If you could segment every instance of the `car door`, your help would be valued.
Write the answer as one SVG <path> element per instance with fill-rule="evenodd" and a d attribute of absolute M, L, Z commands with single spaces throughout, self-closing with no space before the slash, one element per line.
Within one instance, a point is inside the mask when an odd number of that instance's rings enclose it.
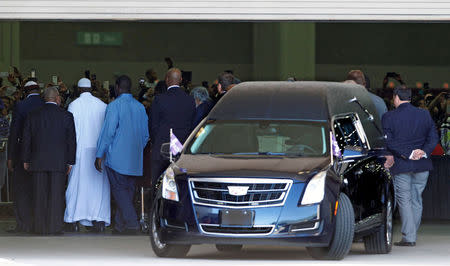
<path fill-rule="evenodd" d="M 378 158 L 373 155 L 369 155 L 370 148 L 370 144 L 358 115 L 355 113 L 349 113 L 343 115 L 335 116 L 333 120 L 333 128 L 336 140 L 341 150 L 342 155 L 337 162 L 339 166 L 338 171 L 343 181 L 344 189 L 351 200 L 355 211 L 355 217 L 356 221 L 360 221 L 376 213 L 381 212 L 382 206 L 381 201 L 384 179 L 379 177 L 383 169 Z"/>

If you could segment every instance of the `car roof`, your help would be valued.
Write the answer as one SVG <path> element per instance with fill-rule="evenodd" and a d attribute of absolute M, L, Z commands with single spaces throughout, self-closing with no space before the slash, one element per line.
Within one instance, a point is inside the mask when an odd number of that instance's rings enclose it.
<path fill-rule="evenodd" d="M 358 113 L 369 139 L 379 139 L 380 135 L 376 130 L 372 123 L 367 120 L 367 116 L 357 104 L 348 102 L 354 97 L 371 113 L 372 113 L 379 128 L 381 128 L 380 120 L 368 91 L 360 85 L 337 82 L 301 81 L 294 82 L 284 81 L 258 81 L 254 82 L 244 82 L 237 85 L 227 92 L 211 111 L 207 119 L 220 120 L 284 120 L 315 121 L 328 122 L 335 115 L 349 113 Z"/>
<path fill-rule="evenodd" d="M 215 119 L 262 119 L 285 120 L 315 120 L 328 121 L 328 111 L 325 94 L 323 92 L 321 84 L 310 83 L 296 82 L 244 82 L 235 86 L 229 91 L 225 95 L 210 113 L 210 118 Z"/>

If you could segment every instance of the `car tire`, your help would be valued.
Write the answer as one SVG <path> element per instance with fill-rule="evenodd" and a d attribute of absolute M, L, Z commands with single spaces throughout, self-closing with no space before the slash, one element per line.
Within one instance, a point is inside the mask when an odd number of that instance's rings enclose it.
<path fill-rule="evenodd" d="M 221 252 L 227 253 L 231 253 L 238 252 L 242 250 L 243 245 L 232 245 L 216 244 L 216 249 Z"/>
<path fill-rule="evenodd" d="M 156 207 L 156 202 L 154 207 L 150 214 L 151 219 L 150 220 L 150 242 L 153 250 L 155 254 L 159 257 L 173 257 L 178 258 L 186 256 L 190 249 L 191 245 L 179 245 L 169 244 L 162 242 L 159 235 L 160 219 L 158 215 L 158 211 Z"/>
<path fill-rule="evenodd" d="M 372 234 L 368 236 L 364 237 L 364 241 L 366 253 L 373 254 L 385 254 L 389 253 L 392 249 L 392 244 L 393 222 L 393 214 L 394 204 L 392 196 L 388 193 L 386 203 L 383 210 L 383 223 L 377 231 Z"/>
<path fill-rule="evenodd" d="M 328 247 L 308 247 L 307 250 L 308 252 L 313 258 L 323 260 L 340 260 L 344 258 L 349 252 L 351 248 L 353 242 L 354 232 L 354 212 L 352 204 L 347 196 L 343 193 L 341 193 L 339 198 L 339 202 L 336 216 L 335 229 L 332 239 Z"/>

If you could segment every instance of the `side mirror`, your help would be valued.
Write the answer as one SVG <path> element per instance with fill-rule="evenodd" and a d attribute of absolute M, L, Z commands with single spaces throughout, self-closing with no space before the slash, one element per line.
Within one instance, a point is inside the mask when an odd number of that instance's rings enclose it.
<path fill-rule="evenodd" d="M 367 156 L 367 152 L 363 148 L 355 146 L 348 146 L 344 147 L 344 150 L 342 158 L 344 160 L 359 158 Z"/>
<path fill-rule="evenodd" d="M 162 157 L 166 159 L 170 159 L 170 142 L 166 143 L 163 143 L 161 146 L 160 153 Z"/>

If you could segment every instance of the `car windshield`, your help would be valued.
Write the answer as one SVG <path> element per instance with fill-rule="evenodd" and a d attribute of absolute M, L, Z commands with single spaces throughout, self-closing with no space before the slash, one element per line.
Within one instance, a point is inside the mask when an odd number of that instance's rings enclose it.
<path fill-rule="evenodd" d="M 327 140 L 325 132 L 326 123 L 322 122 L 277 121 L 266 121 L 240 120 L 238 121 L 207 121 L 197 132 L 195 136 L 187 146 L 185 153 L 190 154 L 242 155 L 273 156 L 288 156 L 299 157 L 303 156 L 312 157 L 319 157 L 327 154 Z"/>

